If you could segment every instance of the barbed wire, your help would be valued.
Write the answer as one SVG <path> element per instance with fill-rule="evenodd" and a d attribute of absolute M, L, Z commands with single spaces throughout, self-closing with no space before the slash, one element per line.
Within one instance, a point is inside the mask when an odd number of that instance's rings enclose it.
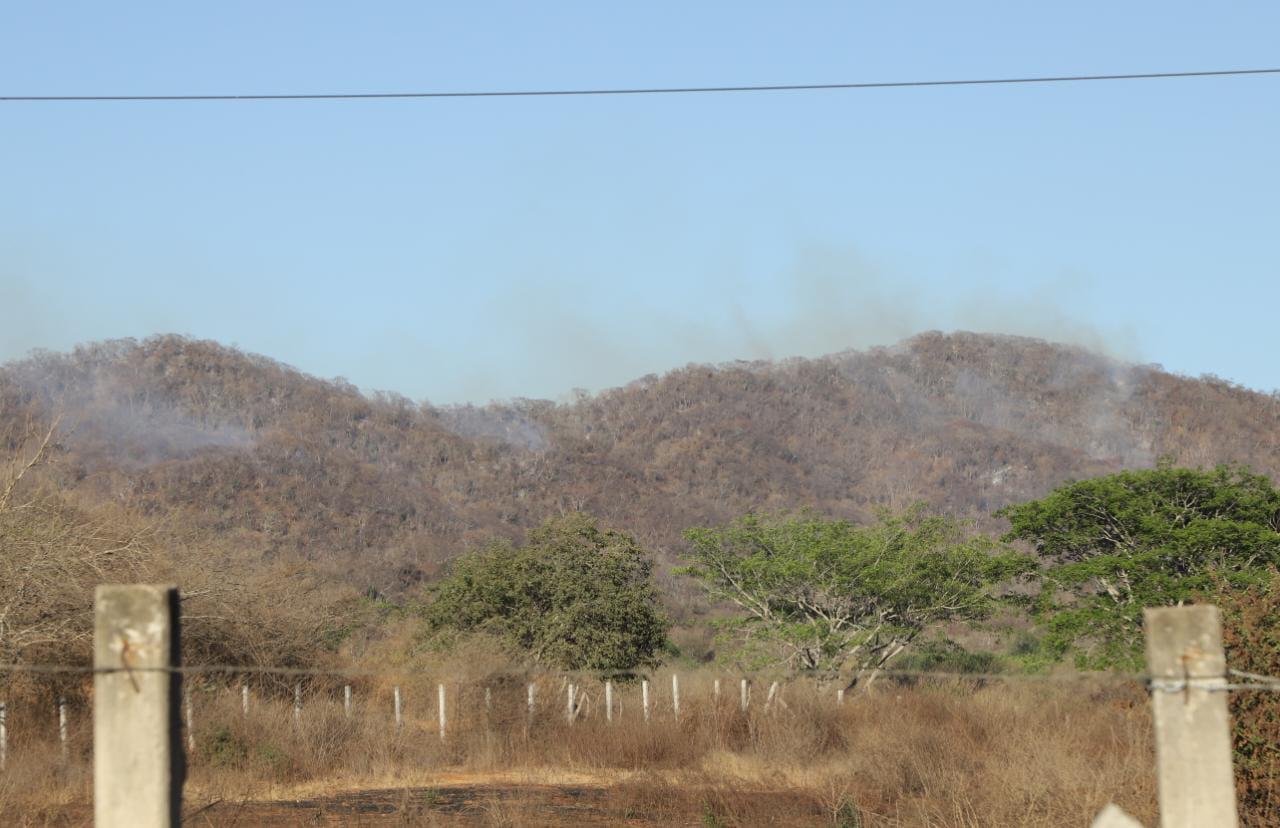
<path fill-rule="evenodd" d="M 103 666 L 6 663 L 0 665 L 0 673 L 15 673 L 60 675 L 86 675 L 128 673 L 169 673 L 185 675 L 208 675 L 225 674 L 248 675 L 273 675 L 287 677 L 338 677 L 365 678 L 376 677 L 439 676 L 446 671 L 421 668 L 397 668 L 391 669 L 286 667 L 226 664 L 180 665 L 157 667 Z M 853 684 L 858 685 L 870 680 L 891 678 L 972 680 L 993 681 L 1066 682 L 1098 681 L 1120 683 L 1148 682 L 1152 678 L 1146 675 L 1111 672 L 1051 673 L 1015 673 L 944 671 L 890 668 L 883 668 L 859 677 Z M 601 681 L 629 676 L 644 677 L 655 671 L 620 671 L 616 673 L 591 674 Z M 740 678 L 784 681 L 781 677 L 759 674 L 725 673 Z M 583 674 L 572 671 L 540 671 L 542 675 L 570 676 Z"/>
<path fill-rule="evenodd" d="M 891 682 L 895 680 L 925 681 L 930 680 L 1007 683 L 1141 685 L 1148 691 L 1176 694 L 1195 689 L 1210 692 L 1280 692 L 1280 678 L 1233 669 L 1217 676 L 1154 676 L 1142 673 L 1100 672 L 1056 673 L 1008 673 L 945 671 L 887 668 L 860 676 L 846 684 L 842 678 L 826 681 L 833 689 L 858 690 L 879 679 Z M 285 678 L 432 678 L 438 681 L 446 678 L 446 670 L 407 667 L 397 669 L 296 667 L 226 664 L 179 665 L 158 667 L 100 666 L 69 664 L 2 663 L 0 674 L 83 676 L 105 674 L 131 674 L 159 673 L 189 676 L 225 675 L 229 677 L 270 676 Z M 609 680 L 645 679 L 658 675 L 657 671 L 593 674 L 568 671 L 527 671 L 511 670 L 512 674 L 523 674 L 532 681 L 593 679 L 602 683 Z M 751 682 L 789 684 L 787 679 L 766 674 L 725 673 L 720 675 Z M 478 679 L 471 683 L 484 686 L 486 680 Z M 1246 681 L 1229 681 L 1229 677 Z M 668 671 L 674 675 L 681 671 Z"/>
<path fill-rule="evenodd" d="M 1189 690 L 1280 692 L 1280 678 L 1228 668 L 1225 675 L 1184 677 L 1154 676 L 1142 673 L 1101 672 L 1041 673 L 974 672 L 886 668 L 859 677 L 847 685 L 851 689 L 877 679 L 945 680 L 997 682 L 1144 684 L 1150 691 L 1178 693 Z M 77 675 L 162 673 L 195 676 L 211 675 L 270 676 L 301 678 L 377 678 L 440 677 L 447 671 L 412 667 L 385 669 L 350 667 L 294 667 L 230 664 L 179 665 L 159 667 L 100 666 L 69 664 L 44 664 L 0 663 L 0 673 L 42 675 Z M 657 671 L 636 671 L 623 673 L 590 675 L 600 681 L 645 677 Z M 761 674 L 725 673 L 730 676 L 751 680 L 786 682 L 782 678 Z M 584 675 L 573 671 L 542 671 L 533 675 L 567 677 Z M 1228 677 L 1247 680 L 1231 682 Z M 832 680 L 830 684 L 837 685 L 842 680 Z"/>

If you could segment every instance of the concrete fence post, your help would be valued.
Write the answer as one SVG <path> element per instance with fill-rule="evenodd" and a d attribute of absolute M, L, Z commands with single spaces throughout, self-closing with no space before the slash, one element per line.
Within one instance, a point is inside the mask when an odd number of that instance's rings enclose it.
<path fill-rule="evenodd" d="M 294 715 L 295 723 L 300 725 L 302 709 L 302 686 L 301 682 L 296 682 L 294 690 Z"/>
<path fill-rule="evenodd" d="M 241 695 L 242 717 L 247 718 L 249 714 L 250 700 L 250 690 L 247 683 L 242 683 L 241 688 Z"/>
<path fill-rule="evenodd" d="M 186 744 L 188 753 L 193 753 L 195 749 L 193 706 L 190 686 L 184 682 L 183 692 L 183 696 L 185 716 Z"/>
<path fill-rule="evenodd" d="M 393 688 L 393 701 L 395 726 L 397 730 L 401 728 L 403 723 L 402 716 L 402 708 L 401 689 L 398 685 Z"/>
<path fill-rule="evenodd" d="M 0 702 L 0 771 L 4 771 L 7 763 L 8 743 L 7 718 L 7 707 L 5 703 Z"/>
<path fill-rule="evenodd" d="M 444 741 L 446 737 L 447 722 L 446 699 L 446 687 L 444 683 L 438 683 L 438 704 L 439 736 L 440 740 Z"/>
<path fill-rule="evenodd" d="M 94 676 L 94 828 L 169 828 L 180 823 L 182 786 L 185 772 L 179 725 L 180 674 L 172 669 L 179 665 L 178 595 L 176 587 L 141 585 L 100 585 L 95 590 Z"/>
<path fill-rule="evenodd" d="M 1089 828 L 1144 828 L 1144 826 L 1117 806 L 1109 803 L 1097 816 L 1091 824 Z"/>
<path fill-rule="evenodd" d="M 571 725 L 574 721 L 576 712 L 576 684 L 570 683 L 566 687 L 567 697 L 567 701 L 566 718 Z"/>
<path fill-rule="evenodd" d="M 68 724 L 68 713 L 67 702 L 65 696 L 59 696 L 57 704 L 59 729 L 60 759 L 62 766 L 65 768 L 69 763 Z"/>
<path fill-rule="evenodd" d="M 721 693 L 721 682 L 719 678 L 713 680 L 713 702 L 718 709 Z"/>
<path fill-rule="evenodd" d="M 349 719 L 351 717 L 352 709 L 352 689 L 350 685 L 344 685 L 343 704 L 345 717 Z"/>
<path fill-rule="evenodd" d="M 610 723 L 613 721 L 613 686 L 611 680 L 606 679 L 605 684 L 605 697 L 606 721 Z"/>
<path fill-rule="evenodd" d="M 747 712 L 750 700 L 750 687 L 748 679 L 742 678 L 740 684 L 740 707 L 742 712 Z"/>
<path fill-rule="evenodd" d="M 1159 808 L 1162 828 L 1227 828 L 1238 825 L 1232 765 L 1232 748 L 1220 616 L 1216 606 L 1202 605 L 1148 609 L 1144 611 L 1147 665 L 1151 684 L 1152 706 L 1155 733 Z"/>
<path fill-rule="evenodd" d="M 772 707 L 777 698 L 779 688 L 779 684 L 777 681 L 773 681 L 770 686 L 764 707 L 765 711 L 769 711 Z"/>
<path fill-rule="evenodd" d="M 837 705 L 840 706 L 844 703 L 845 692 L 845 688 L 837 688 Z"/>
<path fill-rule="evenodd" d="M 642 703 L 643 719 L 647 724 L 650 719 L 650 705 L 649 680 L 642 680 Z"/>
<path fill-rule="evenodd" d="M 535 716 L 536 704 L 536 683 L 530 681 L 527 686 L 527 724 L 531 724 Z"/>
<path fill-rule="evenodd" d="M 672 688 L 673 716 L 677 721 L 680 716 L 680 703 L 679 680 L 677 674 L 672 674 Z"/>

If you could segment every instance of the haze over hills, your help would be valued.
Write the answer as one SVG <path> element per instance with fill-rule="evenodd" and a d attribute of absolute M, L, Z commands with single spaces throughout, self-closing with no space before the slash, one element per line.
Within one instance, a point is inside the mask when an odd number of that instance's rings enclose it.
<path fill-rule="evenodd" d="M 883 505 L 899 507 L 919 499 L 943 510 L 985 521 L 1001 505 L 1041 495 L 1065 479 L 1151 465 L 1164 455 L 1189 466 L 1238 461 L 1280 478 L 1280 399 L 1211 378 L 1189 379 L 1149 366 L 1130 365 L 1081 349 L 1008 336 L 925 333 L 895 346 L 810 359 L 692 366 L 563 403 L 523 399 L 489 406 L 436 407 L 388 394 L 362 395 L 350 384 L 313 378 L 272 360 L 213 343 L 171 336 L 97 343 L 63 354 L 43 353 L 0 367 L 0 434 L 13 450 L 22 431 L 61 416 L 57 458 L 45 477 L 76 496 L 114 504 L 267 557 L 299 555 L 360 586 L 395 590 L 431 574 L 453 554 L 496 534 L 512 536 L 562 510 L 585 509 L 634 534 L 665 558 L 676 553 L 682 529 L 758 510 L 812 509 L 858 518 Z"/>

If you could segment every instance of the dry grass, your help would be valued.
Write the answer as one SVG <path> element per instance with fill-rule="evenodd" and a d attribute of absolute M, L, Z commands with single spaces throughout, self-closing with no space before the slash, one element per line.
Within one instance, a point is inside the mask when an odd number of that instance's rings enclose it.
<path fill-rule="evenodd" d="M 448 814 L 422 804 L 432 791 L 470 785 L 485 792 L 465 814 L 466 824 L 554 824 L 548 816 L 532 817 L 520 793 L 534 786 L 605 790 L 600 808 L 616 821 L 632 818 L 657 824 L 907 826 L 1085 826 L 1107 801 L 1117 802 L 1147 824 L 1154 824 L 1153 752 L 1146 698 L 1140 688 L 1078 680 L 1067 683 L 945 683 L 916 687 L 885 686 L 836 708 L 832 695 L 798 684 L 784 690 L 785 705 L 765 711 L 759 686 L 749 715 L 737 710 L 737 686 L 726 682 L 719 705 L 712 702 L 709 677 L 682 676 L 681 718 L 672 718 L 669 677 L 654 678 L 652 721 L 642 721 L 638 684 L 617 687 L 614 722 L 605 721 L 599 685 L 587 683 L 591 711 L 572 725 L 565 720 L 562 685 L 548 678 L 539 683 L 537 714 L 527 717 L 523 679 L 490 679 L 492 705 L 486 713 L 482 683 L 449 687 L 450 731 L 441 742 L 434 711 L 434 684 L 405 685 L 405 725 L 397 732 L 391 720 L 390 687 L 358 687 L 354 715 L 345 717 L 337 689 L 314 690 L 296 722 L 289 698 L 256 699 L 245 718 L 234 687 L 196 692 L 195 752 L 186 789 L 189 805 L 310 798 L 363 789 L 418 790 L 415 824 L 456 824 Z M 60 769 L 52 721 L 15 730 L 8 771 L 0 775 L 0 823 L 53 824 L 89 796 L 87 731 L 80 724 L 70 767 Z"/>

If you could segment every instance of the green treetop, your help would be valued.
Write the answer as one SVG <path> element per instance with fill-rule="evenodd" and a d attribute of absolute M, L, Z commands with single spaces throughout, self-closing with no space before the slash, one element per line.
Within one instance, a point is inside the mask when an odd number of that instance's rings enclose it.
<path fill-rule="evenodd" d="M 691 565 L 683 571 L 699 579 L 712 597 L 736 604 L 742 614 L 722 624 L 724 637 L 739 647 L 732 655 L 755 667 L 773 663 L 832 677 L 846 670 L 870 677 L 905 650 L 928 625 L 947 619 L 983 617 L 993 608 L 992 586 L 1032 567 L 1032 562 L 981 536 L 970 536 L 962 523 L 947 517 L 927 515 L 918 507 L 899 515 L 883 513 L 875 524 L 864 526 L 806 515 L 787 517 L 748 515 L 729 525 L 688 530 Z"/>
<path fill-rule="evenodd" d="M 1037 611 L 1049 626 L 1048 647 L 1059 656 L 1073 649 L 1081 666 L 1123 666 L 1132 668 L 1140 666 L 1142 608 L 1188 602 L 1221 586 L 1237 587 L 1258 582 L 1280 559 L 1280 494 L 1268 478 L 1238 466 L 1221 466 L 1211 471 L 1162 466 L 1155 469 L 1125 472 L 1063 485 L 1042 499 L 1008 507 L 997 513 L 1011 521 L 1006 540 L 1030 540 L 1047 565 Z"/>
<path fill-rule="evenodd" d="M 553 519 L 529 532 L 526 543 L 519 547 L 499 540 L 454 560 L 446 577 L 431 586 L 424 614 L 429 629 L 438 635 L 452 636 L 479 633 L 492 636 L 539 664 L 567 669 L 622 670 L 655 663 L 665 642 L 668 625 L 651 579 L 652 562 L 631 536 L 609 529 L 601 529 L 591 517 L 577 513 Z"/>

